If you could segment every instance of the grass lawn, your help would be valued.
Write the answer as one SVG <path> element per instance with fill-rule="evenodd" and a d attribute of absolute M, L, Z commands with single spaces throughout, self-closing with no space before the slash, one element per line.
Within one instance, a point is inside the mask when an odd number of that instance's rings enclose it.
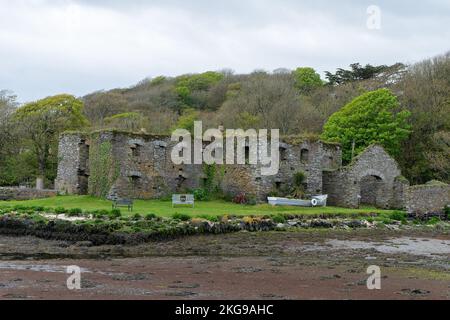
<path fill-rule="evenodd" d="M 134 213 L 146 214 L 151 213 L 168 217 L 176 213 L 188 214 L 192 216 L 211 215 L 267 215 L 279 213 L 292 214 L 327 214 L 338 213 L 342 214 L 363 213 L 390 213 L 390 210 L 383 210 L 367 207 L 356 209 L 340 208 L 336 207 L 316 208 L 286 207 L 276 207 L 266 204 L 253 206 L 241 205 L 220 201 L 196 202 L 195 208 L 184 206 L 177 206 L 173 209 L 171 201 L 151 200 L 136 200 L 134 206 Z M 60 196 L 51 198 L 22 201 L 6 201 L 0 202 L 0 207 L 8 207 L 17 205 L 30 206 L 59 207 L 63 207 L 67 209 L 78 208 L 88 211 L 105 209 L 110 210 L 112 205 L 110 201 L 89 196 Z M 122 213 L 127 215 L 127 209 L 123 208 Z"/>

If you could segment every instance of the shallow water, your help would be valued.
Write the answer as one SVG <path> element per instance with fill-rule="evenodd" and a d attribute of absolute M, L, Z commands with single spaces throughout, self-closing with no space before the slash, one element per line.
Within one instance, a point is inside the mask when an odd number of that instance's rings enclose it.
<path fill-rule="evenodd" d="M 450 240 L 443 240 L 427 238 L 415 238 L 403 237 L 401 238 L 397 238 L 384 241 L 374 242 L 363 241 L 343 240 L 329 240 L 325 243 L 329 246 L 329 249 L 334 249 L 343 250 L 348 249 L 352 250 L 359 249 L 374 249 L 382 253 L 392 254 L 399 253 L 404 253 L 414 255 L 426 256 L 441 255 L 450 255 Z"/>

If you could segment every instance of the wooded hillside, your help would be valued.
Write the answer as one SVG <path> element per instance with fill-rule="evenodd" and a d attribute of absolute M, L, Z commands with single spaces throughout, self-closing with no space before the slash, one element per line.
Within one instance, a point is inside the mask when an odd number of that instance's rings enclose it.
<path fill-rule="evenodd" d="M 349 67 L 326 73 L 325 81 L 311 68 L 300 68 L 296 70 L 278 69 L 272 72 L 256 71 L 250 74 L 236 74 L 229 70 L 186 75 L 173 78 L 163 76 L 144 80 L 129 88 L 95 92 L 79 99 L 63 95 L 18 107 L 13 94 L 4 91 L 0 92 L 0 132 L 2 136 L 0 143 L 0 185 L 14 185 L 33 180 L 36 175 L 44 173 L 48 184 L 55 178 L 57 158 L 57 138 L 60 132 L 69 129 L 92 130 L 106 128 L 113 128 L 159 134 L 168 134 L 175 128 L 188 128 L 194 120 L 203 120 L 204 127 L 249 128 L 280 129 L 282 135 L 295 135 L 300 134 L 333 137 L 338 141 L 344 139 L 336 133 L 322 132 L 330 117 L 350 104 L 354 107 L 356 102 L 360 117 L 378 125 L 367 127 L 367 131 L 357 131 L 361 138 L 354 138 L 358 150 L 371 142 L 390 143 L 395 148 L 389 148 L 399 162 L 406 177 L 414 183 L 423 183 L 434 179 L 450 182 L 450 53 L 409 66 L 400 63 L 390 66 L 377 66 L 354 64 Z M 374 92 L 366 104 L 357 103 L 355 99 L 369 93 L 383 88 L 387 89 L 380 98 Z M 352 135 L 354 123 L 337 121 L 351 128 L 345 135 Z M 394 131 L 402 134 L 389 137 L 393 131 L 387 129 L 394 126 L 405 131 Z M 83 120 L 78 115 L 79 106 L 78 100 L 85 104 L 82 110 Z M 57 110 L 63 104 L 65 112 L 51 113 L 47 110 Z M 50 120 L 54 125 L 43 125 Z"/>

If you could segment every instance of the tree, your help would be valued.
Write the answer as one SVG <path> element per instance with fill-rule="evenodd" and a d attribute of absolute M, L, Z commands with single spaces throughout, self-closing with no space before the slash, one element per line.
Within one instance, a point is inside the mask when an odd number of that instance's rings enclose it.
<path fill-rule="evenodd" d="M 345 162 L 351 161 L 352 151 L 352 144 L 355 143 L 355 150 L 357 154 L 364 150 L 368 146 L 376 143 L 381 145 L 392 155 L 399 155 L 401 143 L 410 135 L 410 125 L 406 122 L 411 113 L 405 110 L 400 110 L 400 105 L 396 96 L 395 97 L 389 89 L 380 89 L 378 90 L 366 93 L 358 97 L 330 117 L 324 128 L 322 138 L 328 140 L 340 142 L 343 147 L 343 158 Z"/>
<path fill-rule="evenodd" d="M 207 92 L 211 87 L 221 81 L 225 77 L 224 74 L 216 72 L 209 71 L 201 74 L 184 75 L 176 78 L 176 81 L 174 90 L 178 96 L 182 104 L 183 104 L 188 108 L 205 109 L 206 105 L 207 97 L 208 97 Z"/>
<path fill-rule="evenodd" d="M 403 173 L 412 183 L 419 184 L 435 179 L 450 183 L 449 169 L 450 165 L 450 158 L 448 154 L 450 123 L 450 51 L 449 53 L 428 59 L 411 66 L 402 80 L 396 85 L 396 89 L 401 92 L 400 101 L 411 113 L 410 122 L 413 126 L 413 132 L 403 144 L 399 160 Z"/>
<path fill-rule="evenodd" d="M 30 148 L 36 160 L 38 176 L 42 177 L 46 177 L 51 180 L 54 176 L 54 171 L 48 173 L 47 168 L 56 166 L 57 158 L 57 145 L 59 134 L 67 130 L 74 130 L 79 129 L 87 125 L 88 121 L 83 115 L 83 102 L 70 95 L 63 94 L 50 97 L 24 105 L 15 112 L 15 118 L 20 124 L 23 130 L 22 134 L 26 138 Z"/>
<path fill-rule="evenodd" d="M 0 166 L 0 185 L 11 185 L 19 183 L 19 179 L 15 168 L 19 162 L 16 158 L 20 151 L 20 139 L 17 130 L 17 126 L 15 126 L 12 120 L 15 109 L 17 107 L 16 98 L 17 97 L 10 92 L 5 90 L 0 90 Z M 22 171 L 26 171 L 23 166 L 19 167 Z"/>
<path fill-rule="evenodd" d="M 238 125 L 246 125 L 245 120 L 243 124 L 242 115 L 245 115 L 246 120 L 252 119 L 251 124 L 254 129 L 280 129 L 281 134 L 290 134 L 303 129 L 298 127 L 300 117 L 304 115 L 300 107 L 299 92 L 295 89 L 292 75 L 281 74 L 273 75 L 261 72 L 257 72 L 241 80 L 239 84 L 235 83 L 230 85 L 227 100 L 222 106 L 218 113 L 218 121 L 228 128 L 234 128 Z"/>
<path fill-rule="evenodd" d="M 326 77 L 330 85 L 334 86 L 356 81 L 372 79 L 382 75 L 386 73 L 388 76 L 396 74 L 404 70 L 406 66 L 404 64 L 398 63 L 391 66 L 382 65 L 378 66 L 373 66 L 369 64 L 363 67 L 360 63 L 355 63 L 350 65 L 350 70 L 338 68 L 335 74 L 328 71 L 325 72 Z"/>
<path fill-rule="evenodd" d="M 114 90 L 109 92 L 97 92 L 84 97 L 84 101 L 85 105 L 83 109 L 83 112 L 87 117 L 92 124 L 101 127 L 104 125 L 104 119 L 120 112 L 124 111 L 127 102 L 126 100 L 119 90 Z"/>
<path fill-rule="evenodd" d="M 174 130 L 179 129 L 183 129 L 187 130 L 192 133 L 194 133 L 194 127 L 195 121 L 199 120 L 200 114 L 200 112 L 193 109 L 186 109 L 183 113 L 179 118 L 175 128 L 174 129 Z"/>
<path fill-rule="evenodd" d="M 0 91 L 0 133 L 1 137 L 0 142 L 0 163 L 2 159 L 3 154 L 8 151 L 14 139 L 13 134 L 13 125 L 11 121 L 11 118 L 17 104 L 16 101 L 16 97 L 7 91 Z"/>
<path fill-rule="evenodd" d="M 243 112 L 237 115 L 237 124 L 238 128 L 246 130 L 251 129 L 253 129 L 257 127 L 261 119 L 257 116 L 251 115 L 251 114 L 247 112 Z"/>
<path fill-rule="evenodd" d="M 139 113 L 133 112 L 129 112 L 127 113 L 123 113 L 108 117 L 104 119 L 105 124 L 113 128 L 118 129 L 124 130 L 132 132 L 135 132 L 144 128 L 145 126 L 146 118 Z"/>
<path fill-rule="evenodd" d="M 318 74 L 313 68 L 305 67 L 303 68 L 297 68 L 293 73 L 295 80 L 295 84 L 298 89 L 303 93 L 308 94 L 314 89 L 322 86 L 323 82 Z"/>

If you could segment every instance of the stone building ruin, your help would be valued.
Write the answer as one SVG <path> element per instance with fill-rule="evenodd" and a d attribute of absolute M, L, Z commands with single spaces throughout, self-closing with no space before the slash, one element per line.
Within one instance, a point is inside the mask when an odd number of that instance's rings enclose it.
<path fill-rule="evenodd" d="M 373 145 L 368 148 L 361 154 L 353 160 L 351 164 L 345 167 L 342 167 L 337 170 L 324 172 L 324 193 L 329 194 L 330 202 L 338 206 L 356 208 L 361 204 L 371 205 L 380 208 L 403 208 L 403 199 L 399 194 L 403 191 L 401 183 L 401 172 L 397 163 L 381 146 Z"/>
<path fill-rule="evenodd" d="M 263 176 L 259 165 L 215 165 L 213 181 L 223 192 L 231 197 L 241 194 L 253 198 L 258 202 L 265 202 L 268 195 L 292 189 L 294 173 L 303 172 L 306 177 L 306 189 L 308 194 L 329 194 L 329 205 L 353 208 L 366 204 L 380 208 L 411 208 L 415 211 L 420 211 L 423 206 L 430 208 L 448 204 L 450 197 L 450 187 L 439 186 L 438 194 L 442 197 L 432 203 L 424 198 L 422 202 L 420 193 L 433 194 L 434 189 L 410 187 L 408 181 L 402 177 L 398 164 L 381 146 L 375 145 L 368 148 L 347 166 L 342 166 L 342 151 L 339 144 L 297 137 L 283 138 L 280 144 L 280 169 L 278 174 L 273 176 Z M 112 199 L 116 198 L 155 199 L 167 197 L 175 193 L 184 193 L 204 186 L 210 178 L 205 165 L 174 165 L 171 160 L 171 150 L 178 143 L 171 141 L 171 136 L 158 136 L 106 130 L 89 134 L 79 133 L 65 133 L 60 137 L 58 173 L 55 185 L 59 194 L 92 195 Z M 250 148 L 246 148 L 246 157 L 249 157 Z M 410 196 L 413 191 L 415 196 Z"/>

